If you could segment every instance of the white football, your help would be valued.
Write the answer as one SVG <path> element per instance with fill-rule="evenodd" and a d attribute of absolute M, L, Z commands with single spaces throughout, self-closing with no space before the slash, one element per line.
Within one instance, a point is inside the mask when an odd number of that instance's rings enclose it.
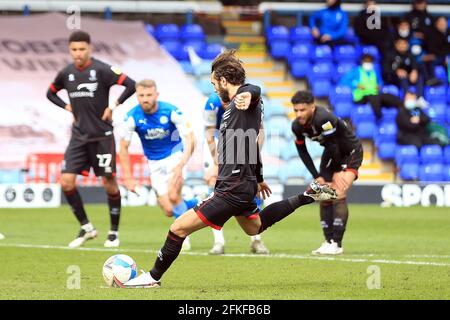
<path fill-rule="evenodd" d="M 126 255 L 122 254 L 118 254 L 110 257 L 106 261 L 103 266 L 103 277 L 107 285 L 110 286 L 116 287 L 116 286 L 120 287 L 126 282 L 136 277 L 137 273 L 136 264 L 134 260 L 130 257 Z"/>

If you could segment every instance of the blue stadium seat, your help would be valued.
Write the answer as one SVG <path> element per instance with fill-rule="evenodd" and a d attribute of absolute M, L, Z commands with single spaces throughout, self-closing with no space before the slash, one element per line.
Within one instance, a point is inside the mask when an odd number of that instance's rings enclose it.
<path fill-rule="evenodd" d="M 288 61 L 292 75 L 297 78 L 302 78 L 306 76 L 307 72 L 310 68 L 309 58 L 311 51 L 312 46 L 308 44 L 296 44 L 291 47 L 288 57 Z"/>
<path fill-rule="evenodd" d="M 445 167 L 444 165 L 444 180 L 446 181 L 450 181 L 450 165 L 446 165 Z"/>
<path fill-rule="evenodd" d="M 406 163 L 400 166 L 399 175 L 401 179 L 406 180 L 417 180 L 419 177 L 419 164 L 417 163 Z"/>
<path fill-rule="evenodd" d="M 321 157 L 324 149 L 325 148 L 318 143 L 318 142 L 310 140 L 311 139 L 306 139 L 305 142 L 308 152 L 312 158 L 312 159 L 316 158 Z"/>
<path fill-rule="evenodd" d="M 288 56 L 288 61 L 289 63 L 293 61 L 300 60 L 308 62 L 310 56 L 312 51 L 313 46 L 309 44 L 296 44 L 291 47 L 290 52 Z"/>
<path fill-rule="evenodd" d="M 348 62 L 344 63 L 339 63 L 336 68 L 336 72 L 333 75 L 333 80 L 335 83 L 339 82 L 342 77 L 347 74 L 353 69 L 356 67 L 356 64 L 351 62 Z"/>
<path fill-rule="evenodd" d="M 375 140 L 376 145 L 379 145 L 381 143 L 389 142 L 395 144 L 397 138 L 397 134 L 398 130 L 396 122 L 391 121 L 387 122 L 382 121 L 380 124 L 376 135 Z"/>
<path fill-rule="evenodd" d="M 397 145 L 395 141 L 391 142 L 387 141 L 385 142 L 380 142 L 378 145 L 378 157 L 384 160 L 391 160 L 395 158 L 395 154 Z"/>
<path fill-rule="evenodd" d="M 355 125 L 362 121 L 371 122 L 375 122 L 375 116 L 373 110 L 369 104 L 365 104 L 361 105 L 357 104 L 355 109 L 351 116 L 352 121 Z"/>
<path fill-rule="evenodd" d="M 323 98 L 328 97 L 329 94 L 332 89 L 332 85 L 330 80 L 322 79 L 318 79 L 311 83 L 312 92 L 315 97 Z"/>
<path fill-rule="evenodd" d="M 268 29 L 266 35 L 267 40 L 269 44 L 270 46 L 273 40 L 285 40 L 289 41 L 289 31 L 287 27 L 280 25 L 276 25 L 278 26 L 273 26 Z"/>
<path fill-rule="evenodd" d="M 199 55 L 202 59 L 212 60 L 218 55 L 222 52 L 223 48 L 224 48 L 222 44 L 217 43 L 213 43 L 209 44 L 209 42 L 206 46 L 205 50 L 201 51 Z"/>
<path fill-rule="evenodd" d="M 357 56 L 355 48 L 351 45 L 343 45 L 339 46 L 336 46 L 333 51 L 333 54 L 335 62 L 340 64 L 344 62 L 356 63 L 358 57 Z"/>
<path fill-rule="evenodd" d="M 318 80 L 331 80 L 332 76 L 335 71 L 334 72 L 334 67 L 332 63 L 320 62 L 315 64 L 314 64 L 310 70 L 311 71 L 307 74 L 309 83 L 312 83 Z"/>
<path fill-rule="evenodd" d="M 269 131 L 269 133 L 267 136 L 267 140 L 264 145 L 266 147 L 265 149 L 267 153 L 268 154 L 275 157 L 281 158 L 285 151 L 288 147 L 288 143 L 285 139 L 280 136 L 271 135 Z"/>
<path fill-rule="evenodd" d="M 398 145 L 397 150 L 396 148 L 395 161 L 397 166 L 400 167 L 406 163 L 412 163 L 419 164 L 420 160 L 419 159 L 419 152 L 417 148 L 413 145 Z"/>
<path fill-rule="evenodd" d="M 437 145 L 425 145 L 421 147 L 420 152 L 420 160 L 422 164 L 438 163 L 442 163 L 443 161 L 443 151 L 441 146 Z"/>
<path fill-rule="evenodd" d="M 155 32 L 155 29 L 153 25 L 151 24 L 147 24 L 149 23 L 145 24 L 145 29 L 148 34 L 153 36 Z"/>
<path fill-rule="evenodd" d="M 294 158 L 299 158 L 298 152 L 294 142 L 293 141 L 291 142 L 286 144 L 286 148 L 284 150 L 283 154 L 281 155 L 282 159 L 287 161 Z"/>
<path fill-rule="evenodd" d="M 155 36 L 156 38 L 159 42 L 173 40 L 179 40 L 180 35 L 180 31 L 178 26 L 175 24 L 162 24 L 158 25 L 155 31 Z"/>
<path fill-rule="evenodd" d="M 386 85 L 382 87 L 381 91 L 384 93 L 389 93 L 396 96 L 399 96 L 399 90 L 397 86 L 393 85 Z"/>
<path fill-rule="evenodd" d="M 431 182 L 442 181 L 443 179 L 444 167 L 443 165 L 438 163 L 433 163 L 435 164 L 426 164 L 420 165 L 419 170 L 419 180 L 422 181 Z"/>
<path fill-rule="evenodd" d="M 310 69 L 310 63 L 306 60 L 300 59 L 298 60 L 292 60 L 290 63 L 290 71 L 293 77 L 298 78 L 304 78 L 307 74 Z"/>
<path fill-rule="evenodd" d="M 310 28 L 306 26 L 297 26 L 290 29 L 290 41 L 293 43 L 308 43 L 312 42 L 313 39 Z"/>
<path fill-rule="evenodd" d="M 439 79 L 445 83 L 448 82 L 448 77 L 447 72 L 445 68 L 446 67 L 440 66 L 436 66 L 434 70 L 435 72 L 435 77 Z"/>
<path fill-rule="evenodd" d="M 385 122 L 392 121 L 390 122 L 394 121 L 395 123 L 398 112 L 398 109 L 394 108 L 383 108 L 381 109 L 382 113 L 382 121 L 387 121 Z"/>
<path fill-rule="evenodd" d="M 279 103 L 275 103 L 269 102 L 270 103 L 265 103 L 264 110 L 264 116 L 267 120 L 271 118 L 271 117 L 278 116 L 287 117 L 287 109 L 280 104 Z"/>
<path fill-rule="evenodd" d="M 338 101 L 333 104 L 334 110 L 335 115 L 341 118 L 349 118 L 351 115 L 353 108 L 353 103 L 351 102 Z"/>
<path fill-rule="evenodd" d="M 450 165 L 450 145 L 449 145 L 445 147 L 444 148 L 443 152 L 444 160 L 445 163 Z"/>
<path fill-rule="evenodd" d="M 290 40 L 281 40 L 275 39 L 277 40 L 272 40 L 270 44 L 270 52 L 272 57 L 276 59 L 287 59 L 289 55 L 291 49 L 291 45 L 289 41 Z"/>
<path fill-rule="evenodd" d="M 425 99 L 431 104 L 436 102 L 441 103 L 445 103 L 446 99 L 446 87 L 444 86 L 439 86 L 437 87 L 426 87 L 425 90 Z"/>
<path fill-rule="evenodd" d="M 209 77 L 205 77 L 196 81 L 196 85 L 199 90 L 205 95 L 207 96 L 211 95 L 214 91 L 214 89 L 213 85 L 212 85 Z"/>
<path fill-rule="evenodd" d="M 188 61 L 189 57 L 186 52 L 183 52 L 181 43 L 179 41 L 175 40 L 165 40 L 160 43 L 160 46 L 166 50 L 168 52 L 176 59 L 180 61 Z"/>
<path fill-rule="evenodd" d="M 440 103 L 436 102 L 430 105 L 431 106 L 424 110 L 427 115 L 431 118 L 433 122 L 436 122 L 441 124 L 445 124 L 446 120 L 447 107 L 446 103 Z"/>
<path fill-rule="evenodd" d="M 356 136 L 362 139 L 373 139 L 377 127 L 375 121 L 367 120 L 362 120 L 356 124 Z"/>
<path fill-rule="evenodd" d="M 450 86 L 449 89 L 447 91 L 447 103 L 450 107 Z"/>
<path fill-rule="evenodd" d="M 315 62 L 327 62 L 332 63 L 333 61 L 332 51 L 331 48 L 327 45 L 318 45 L 312 50 L 311 54 L 310 59 Z"/>
<path fill-rule="evenodd" d="M 264 165 L 264 179 L 269 183 L 279 183 L 279 177 L 280 167 L 276 165 L 272 165 L 268 164 L 270 165 Z"/>
<path fill-rule="evenodd" d="M 299 158 L 295 159 L 292 159 L 286 163 L 280 168 L 279 177 L 281 181 L 281 182 L 285 183 L 294 182 L 295 184 L 295 180 L 311 180 L 312 178 L 310 174 Z"/>
<path fill-rule="evenodd" d="M 449 124 L 450 126 L 450 103 L 449 103 L 446 110 L 446 118 L 447 124 Z"/>
<path fill-rule="evenodd" d="M 336 86 L 332 92 L 330 94 L 330 104 L 334 104 L 338 102 L 343 102 L 352 103 L 353 101 L 352 91 L 350 87 L 344 86 Z"/>
<path fill-rule="evenodd" d="M 181 66 L 183 70 L 186 74 L 195 74 L 194 69 L 194 68 L 190 62 L 191 61 L 179 61 L 179 63 Z"/>
<path fill-rule="evenodd" d="M 182 26 L 180 34 L 183 41 L 187 41 L 198 40 L 204 41 L 205 40 L 205 36 L 204 32 L 202 28 L 199 24 L 187 24 Z"/>
<path fill-rule="evenodd" d="M 380 60 L 380 55 L 379 51 L 377 47 L 372 45 L 363 45 L 360 50 L 360 52 L 359 57 L 360 57 L 364 54 L 369 54 L 373 56 L 376 63 L 377 61 L 377 64 Z"/>

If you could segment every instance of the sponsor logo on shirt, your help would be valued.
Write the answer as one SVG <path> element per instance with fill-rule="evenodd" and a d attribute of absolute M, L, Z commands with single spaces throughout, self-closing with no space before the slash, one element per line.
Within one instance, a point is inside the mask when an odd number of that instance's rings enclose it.
<path fill-rule="evenodd" d="M 77 90 L 87 89 L 86 90 L 88 91 L 77 91 L 69 93 L 70 98 L 90 97 L 92 98 L 94 97 L 94 93 L 97 89 L 98 87 L 98 83 L 96 82 L 94 83 L 82 83 L 77 86 Z"/>
<path fill-rule="evenodd" d="M 154 128 L 152 129 L 147 129 L 147 134 L 145 135 L 145 139 L 150 140 L 163 139 L 170 135 L 170 130 L 165 130 L 162 128 Z"/>

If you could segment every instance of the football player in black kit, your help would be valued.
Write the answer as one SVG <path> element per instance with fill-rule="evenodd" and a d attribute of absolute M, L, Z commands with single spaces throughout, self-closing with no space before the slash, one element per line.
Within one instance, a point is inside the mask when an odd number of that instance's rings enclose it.
<path fill-rule="evenodd" d="M 336 192 L 338 197 L 337 201 L 320 201 L 320 211 L 321 223 L 326 241 L 316 250 L 311 253 L 316 254 L 324 254 L 335 255 L 343 253 L 342 241 L 348 218 L 348 207 L 346 201 L 346 195 L 353 182 L 358 176 L 358 171 L 363 159 L 363 150 L 361 142 L 357 139 L 351 128 L 342 120 L 334 115 L 324 107 L 316 106 L 313 95 L 307 91 L 297 91 L 291 100 L 297 118 L 292 122 L 292 130 L 296 138 L 296 145 L 300 157 L 311 174 L 319 184 L 328 183 Z M 317 171 L 305 145 L 305 137 L 318 142 L 325 148 L 321 159 L 320 172 Z"/>
<path fill-rule="evenodd" d="M 124 74 L 117 68 L 91 57 L 90 35 L 82 31 L 74 31 L 69 38 L 69 49 L 73 62 L 60 71 L 48 90 L 47 96 L 50 101 L 73 114 L 74 119 L 71 139 L 65 152 L 62 167 L 61 183 L 62 189 L 71 208 L 81 226 L 78 236 L 68 246 L 73 248 L 82 246 L 86 241 L 97 237 L 97 231 L 89 221 L 76 185 L 77 174 L 88 175 L 91 167 L 93 168 L 96 176 L 102 176 L 103 185 L 107 194 L 111 223 L 105 247 L 119 247 L 118 231 L 121 207 L 121 196 L 115 176 L 116 172 L 116 155 L 112 121 L 112 112 L 114 108 L 121 104 L 135 92 L 135 82 Z M 125 86 L 125 90 L 113 105 L 109 105 L 109 90 L 115 84 Z M 57 92 L 63 89 L 67 90 L 70 101 L 69 105 L 57 96 Z"/>
<path fill-rule="evenodd" d="M 263 199 L 272 194 L 269 186 L 264 182 L 258 144 L 258 137 L 263 115 L 262 105 L 260 99 L 261 88 L 245 83 L 245 71 L 240 60 L 236 58 L 233 50 L 221 54 L 212 62 L 211 81 L 223 102 L 230 104 L 223 115 L 219 130 L 218 157 L 218 176 L 214 191 L 211 195 L 196 206 L 182 215 L 171 225 L 165 242 L 159 253 L 152 269 L 125 283 L 116 283 L 119 287 L 134 288 L 146 288 L 159 287 L 161 278 L 179 254 L 185 237 L 207 226 L 220 230 L 225 223 L 234 216 L 245 233 L 252 235 L 258 234 L 289 215 L 299 207 L 320 200 L 334 199 L 336 195 L 328 185 L 311 184 L 311 188 L 304 193 L 269 205 L 260 212 L 254 199 L 258 191 Z"/>

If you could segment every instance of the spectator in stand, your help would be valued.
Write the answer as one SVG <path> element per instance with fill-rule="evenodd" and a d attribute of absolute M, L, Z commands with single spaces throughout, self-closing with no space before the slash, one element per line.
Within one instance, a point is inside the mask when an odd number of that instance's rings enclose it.
<path fill-rule="evenodd" d="M 414 145 L 418 148 L 426 144 L 439 144 L 439 141 L 430 137 L 426 127 L 430 123 L 430 119 L 418 105 L 415 93 L 411 92 L 407 92 L 404 101 L 404 107 L 400 108 L 396 120 L 398 128 L 397 143 L 401 145 Z"/>
<path fill-rule="evenodd" d="M 346 80 L 341 81 L 341 84 L 350 86 L 352 89 L 354 103 L 361 104 L 369 103 L 371 106 L 377 119 L 380 120 L 382 116 L 381 109 L 382 106 L 387 107 L 394 107 L 398 109 L 403 105 L 402 100 L 396 96 L 391 94 L 380 93 L 380 87 L 384 84 L 379 73 L 375 68 L 373 56 L 366 54 L 362 56 L 360 65 L 349 72 L 345 77 Z"/>
<path fill-rule="evenodd" d="M 427 86 L 434 86 L 442 84 L 440 80 L 435 77 L 434 66 L 434 57 L 426 53 L 425 43 L 426 39 L 424 40 L 417 38 L 411 30 L 410 24 L 407 19 L 402 19 L 397 27 L 395 38 L 403 38 L 408 40 L 409 45 L 411 54 L 415 57 L 418 66 L 418 70 L 419 74 L 423 76 L 423 80 Z"/>
<path fill-rule="evenodd" d="M 410 84 L 415 85 L 418 98 L 417 103 L 422 107 L 426 107 L 428 104 L 423 97 L 424 89 L 423 77 L 418 73 L 418 66 L 415 58 L 409 51 L 409 44 L 407 39 L 403 38 L 397 38 L 394 43 L 395 45 L 395 50 L 390 54 L 388 58 L 383 61 L 383 69 L 386 81 L 388 82 L 400 86 L 404 93 L 408 92 Z"/>
<path fill-rule="evenodd" d="M 413 9 L 404 17 L 408 20 L 415 37 L 419 39 L 425 39 L 425 36 L 431 27 L 433 23 L 433 18 L 427 11 L 427 0 L 414 0 L 412 4 L 413 4 Z"/>
<path fill-rule="evenodd" d="M 320 44 L 328 44 L 332 46 L 346 43 L 345 38 L 348 26 L 348 16 L 341 8 L 341 0 L 326 0 L 327 8 L 321 10 L 313 14 L 310 18 L 309 25 L 312 31 L 313 38 Z"/>
<path fill-rule="evenodd" d="M 448 22 L 446 17 L 440 15 L 435 21 L 432 27 L 426 37 L 425 42 L 425 46 L 432 62 L 433 66 L 440 65 L 446 66 L 447 64 L 446 57 L 450 55 L 450 31 L 448 27 Z"/>
<path fill-rule="evenodd" d="M 376 1 L 372 0 L 366 0 L 364 9 L 355 17 L 353 25 L 355 32 L 362 44 L 367 45 L 375 45 L 378 49 L 380 53 L 384 56 L 386 52 L 389 48 L 390 41 L 385 40 L 390 38 L 390 35 L 388 27 L 385 21 L 379 17 L 379 21 L 374 20 L 374 16 L 373 16 L 377 9 Z M 375 25 L 378 21 L 379 27 Z"/>

